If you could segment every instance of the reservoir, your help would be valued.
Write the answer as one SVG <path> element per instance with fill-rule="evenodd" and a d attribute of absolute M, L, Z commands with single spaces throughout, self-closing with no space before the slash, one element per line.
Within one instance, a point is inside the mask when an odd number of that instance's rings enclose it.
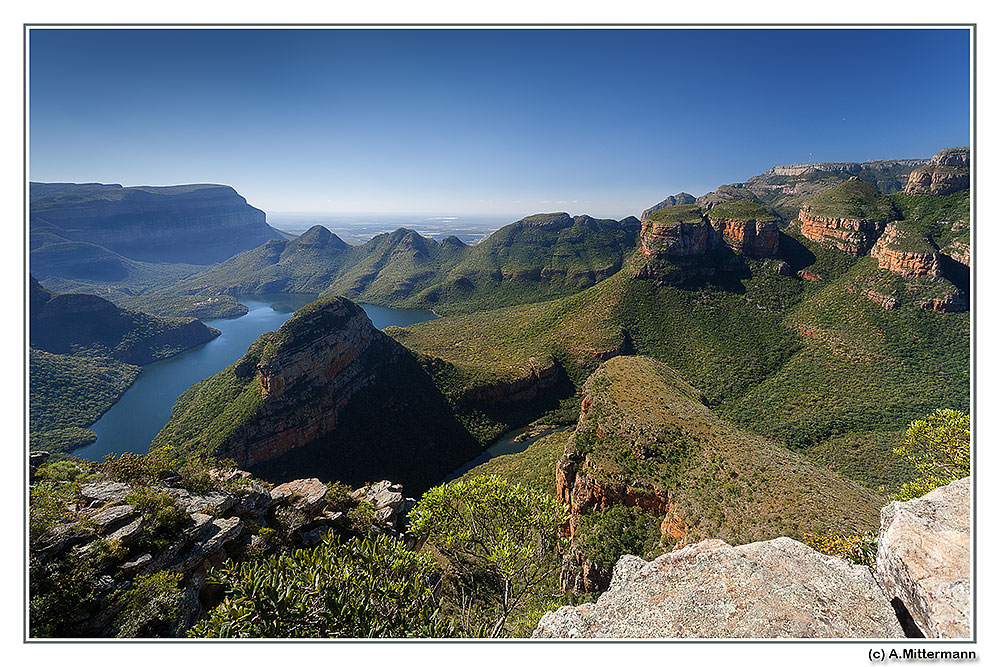
<path fill-rule="evenodd" d="M 135 452 L 146 453 L 152 440 L 170 418 L 177 397 L 195 383 L 215 374 L 242 357 L 252 342 L 265 332 L 277 330 L 299 308 L 315 300 L 317 295 L 278 294 L 237 297 L 250 311 L 237 319 L 206 320 L 205 324 L 221 331 L 221 335 L 207 343 L 167 359 L 144 366 L 138 379 L 106 413 L 90 429 L 98 435 L 97 442 L 71 453 L 82 458 L 100 461 L 109 453 Z M 436 318 L 432 312 L 420 310 L 398 310 L 366 304 L 360 304 L 376 327 L 404 326 Z"/>

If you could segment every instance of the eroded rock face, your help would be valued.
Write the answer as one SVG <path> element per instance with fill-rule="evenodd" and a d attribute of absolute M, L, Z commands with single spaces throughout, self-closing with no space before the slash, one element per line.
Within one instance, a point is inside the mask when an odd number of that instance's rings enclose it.
<path fill-rule="evenodd" d="M 543 616 L 532 637 L 540 638 L 849 638 L 903 638 L 902 629 L 888 600 L 880 592 L 867 568 L 833 557 L 823 555 L 800 543 L 784 537 L 734 548 L 719 540 L 707 540 L 673 551 L 648 563 L 635 556 L 623 556 L 615 567 L 609 589 L 594 603 L 558 609 Z"/>
<path fill-rule="evenodd" d="M 709 227 L 703 222 L 687 222 L 663 224 L 649 221 L 643 222 L 641 234 L 641 251 L 646 257 L 661 259 L 692 257 L 704 255 L 708 248 L 709 238 Z"/>
<path fill-rule="evenodd" d="M 941 268 L 938 254 L 929 248 L 925 251 L 905 250 L 907 240 L 907 234 L 891 223 L 885 226 L 884 232 L 872 247 L 871 254 L 878 262 L 879 267 L 890 271 L 904 277 L 941 277 Z"/>
<path fill-rule="evenodd" d="M 925 636 L 935 638 L 966 638 L 970 636 L 970 479 L 966 477 L 908 502 L 894 502 L 882 509 L 876 566 L 876 577 L 888 596 L 901 601 Z"/>
<path fill-rule="evenodd" d="M 805 237 L 826 247 L 831 247 L 856 256 L 865 254 L 885 228 L 885 223 L 864 219 L 838 218 L 816 214 L 811 211 L 807 204 L 800 210 L 799 219 L 802 233 Z"/>
<path fill-rule="evenodd" d="M 777 220 L 764 220 L 710 219 L 710 225 L 719 243 L 724 243 L 735 250 L 752 257 L 767 257 L 775 255 L 778 249 L 779 238 Z"/>
<path fill-rule="evenodd" d="M 944 149 L 931 158 L 930 162 L 912 171 L 907 181 L 905 190 L 906 194 L 936 195 L 944 195 L 970 187 L 970 152 L 968 147 L 956 147 Z"/>

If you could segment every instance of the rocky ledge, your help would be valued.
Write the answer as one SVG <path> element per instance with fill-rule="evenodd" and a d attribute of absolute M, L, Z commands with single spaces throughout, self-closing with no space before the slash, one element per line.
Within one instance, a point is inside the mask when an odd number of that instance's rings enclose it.
<path fill-rule="evenodd" d="M 649 562 L 634 556 L 624 556 L 616 563 L 608 590 L 595 603 L 564 607 L 544 615 L 532 636 L 539 638 L 892 638 L 912 637 L 955 638 L 970 637 L 970 550 L 969 477 L 907 502 L 895 502 L 883 509 L 874 574 L 868 568 L 820 553 L 787 537 L 733 547 L 719 540 L 706 540 L 674 550 Z"/>
<path fill-rule="evenodd" d="M 885 223 L 866 219 L 840 218 L 817 214 L 806 204 L 801 209 L 798 218 L 802 234 L 807 238 L 826 247 L 830 247 L 857 256 L 865 254 L 885 228 Z"/>
<path fill-rule="evenodd" d="M 786 638 L 903 637 L 903 631 L 888 600 L 880 592 L 867 568 L 833 557 L 823 555 L 798 542 L 785 537 L 734 547 L 719 540 L 707 540 L 674 551 L 649 562 L 634 556 L 623 556 L 615 567 L 610 587 L 596 602 L 574 607 L 564 607 L 544 615 L 532 637 L 540 638 Z"/>
<path fill-rule="evenodd" d="M 877 580 L 889 597 L 902 603 L 925 636 L 935 638 L 970 637 L 970 481 L 968 477 L 934 490 L 922 497 L 905 502 L 895 502 L 882 509 L 876 572 Z"/>

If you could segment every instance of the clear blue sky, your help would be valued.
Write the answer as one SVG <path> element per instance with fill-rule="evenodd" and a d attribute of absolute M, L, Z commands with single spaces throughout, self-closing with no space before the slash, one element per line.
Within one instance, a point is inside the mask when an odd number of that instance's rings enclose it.
<path fill-rule="evenodd" d="M 784 163 L 930 156 L 940 148 L 969 143 L 969 33 L 965 30 L 498 30 L 38 30 L 30 32 L 30 179 L 43 181 L 112 182 L 127 184 L 230 183 L 253 204 L 268 211 L 492 213 L 519 215 L 554 210 L 618 217 L 634 213 L 681 189 L 697 195 Z"/>

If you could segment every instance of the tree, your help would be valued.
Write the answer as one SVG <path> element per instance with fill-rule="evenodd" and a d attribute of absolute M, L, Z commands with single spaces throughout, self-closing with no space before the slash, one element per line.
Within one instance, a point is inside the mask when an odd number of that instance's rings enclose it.
<path fill-rule="evenodd" d="M 384 535 L 366 538 L 354 538 L 342 544 L 328 534 L 321 545 L 313 549 L 295 551 L 292 555 L 245 562 L 214 574 L 211 580 L 226 587 L 227 596 L 204 620 L 189 631 L 189 636 L 218 638 L 367 637 L 439 637 L 453 634 L 452 627 L 439 621 L 439 606 L 429 582 L 437 575 L 435 566 L 429 557 L 406 550 L 401 542 Z"/>
<path fill-rule="evenodd" d="M 968 414 L 953 410 L 937 410 L 924 419 L 912 422 L 907 429 L 903 444 L 894 450 L 895 454 L 903 458 L 914 466 L 920 474 L 918 478 L 903 485 L 898 493 L 892 495 L 893 499 L 903 501 L 921 496 L 934 489 L 966 476 L 970 475 L 970 418 Z"/>
<path fill-rule="evenodd" d="M 414 511 L 409 515 L 410 531 L 414 536 L 435 548 L 448 559 L 457 582 L 463 627 L 467 633 L 498 637 L 502 635 L 513 611 L 523 607 L 546 578 L 559 568 L 558 551 L 566 518 L 564 507 L 553 498 L 495 476 L 478 476 L 471 479 L 435 487 L 424 494 Z M 484 613 L 487 622 L 480 624 L 472 617 Z"/>

